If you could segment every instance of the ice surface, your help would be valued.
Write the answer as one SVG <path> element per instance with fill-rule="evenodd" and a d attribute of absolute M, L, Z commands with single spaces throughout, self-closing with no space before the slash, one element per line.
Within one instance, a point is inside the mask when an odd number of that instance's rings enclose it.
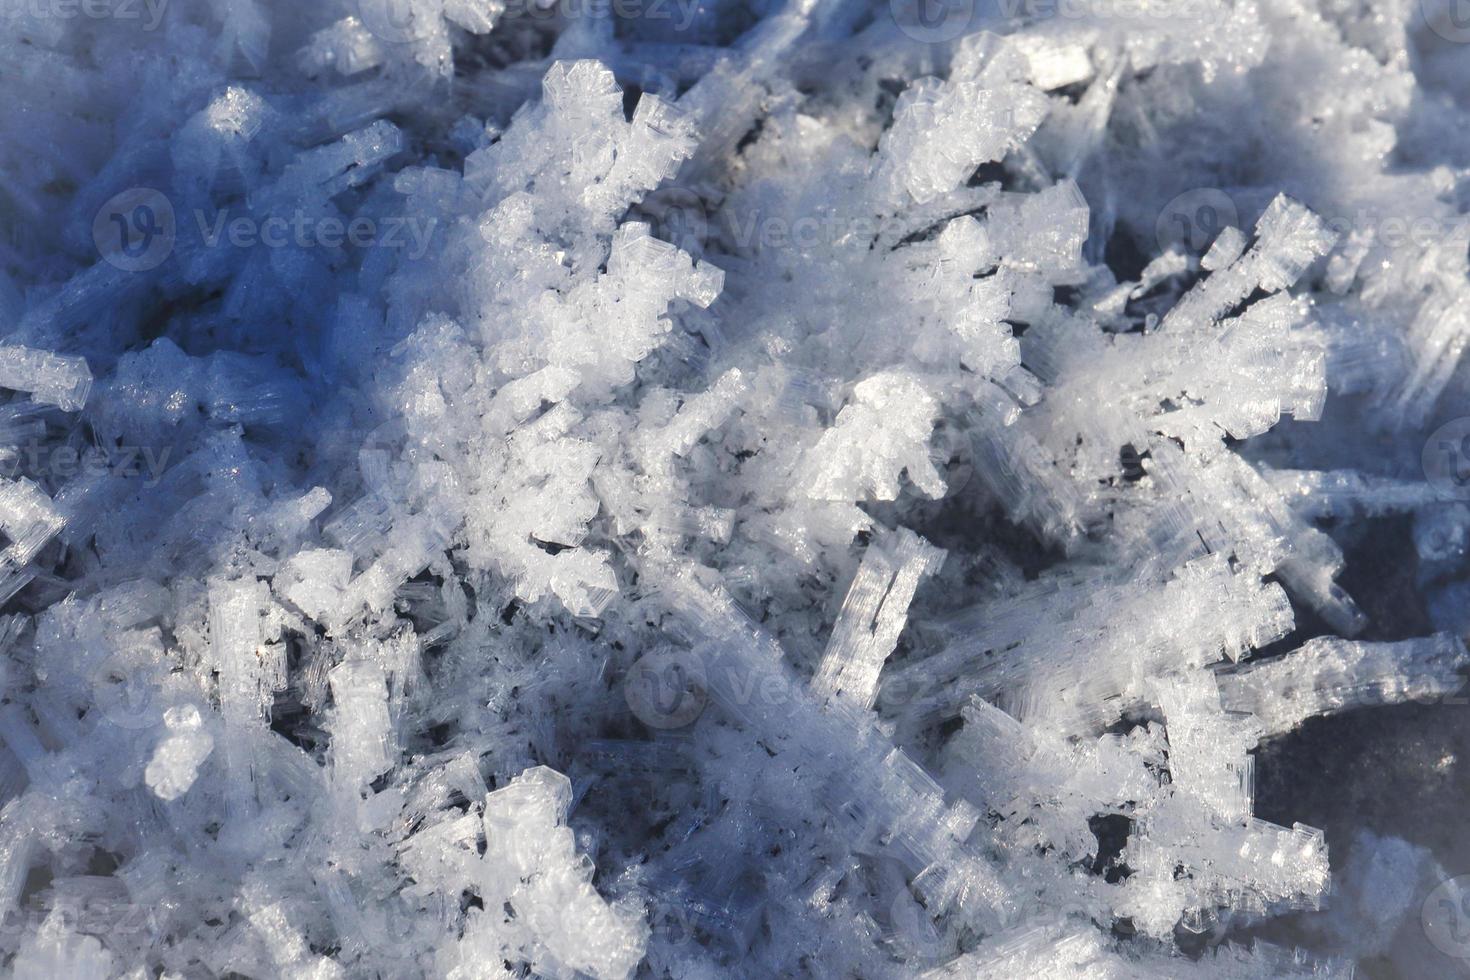
<path fill-rule="evenodd" d="M 77 4 L 15 1 L 0 22 L 0 633 L 0 968 L 17 977 L 932 977 L 1255 977 L 1452 976 L 1470 955 L 1458 934 L 1464 849 L 1359 761 L 1395 731 L 1411 733 L 1391 775 L 1456 799 L 1463 753 L 1449 732 L 1470 660 L 1470 425 L 1463 417 L 1470 297 L 1467 34 L 1444 3 L 1265 2 L 936 4 L 845 0 L 564 3 L 493 0 L 181 0 Z M 1362 816 L 1324 805 L 1324 784 L 1348 785 Z M 1312 755 L 1344 740 L 1346 774 Z"/>

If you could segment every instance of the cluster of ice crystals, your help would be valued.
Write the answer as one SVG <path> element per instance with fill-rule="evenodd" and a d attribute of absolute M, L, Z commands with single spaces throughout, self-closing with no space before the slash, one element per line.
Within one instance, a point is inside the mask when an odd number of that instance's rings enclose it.
<path fill-rule="evenodd" d="M 0 222 L 0 966 L 16 977 L 929 977 L 1344 977 L 1369 960 L 1418 977 L 1455 975 L 1429 919 L 1436 887 L 1464 914 L 1451 848 L 1394 828 L 1396 800 L 1370 819 L 1324 811 L 1306 784 L 1357 781 L 1369 799 L 1383 774 L 1288 769 L 1344 713 L 1399 704 L 1382 725 L 1442 725 L 1470 669 L 1470 422 L 1463 418 L 1470 336 L 1470 35 L 1443 5 L 1279 0 L 956 4 L 836 0 L 569 3 L 448 0 L 0 2 Z M 1441 787 L 1460 760 L 1424 739 L 1402 777 Z"/>
<path fill-rule="evenodd" d="M 629 976 L 643 955 L 647 930 L 637 909 L 609 906 L 591 886 L 592 862 L 578 857 L 572 829 L 564 825 L 573 790 L 565 775 L 536 766 L 485 797 L 483 804 L 484 853 L 476 855 L 477 839 L 473 828 L 455 843 L 465 879 L 445 883 L 474 890 L 485 904 L 483 909 L 470 915 L 459 943 L 442 953 L 437 964 L 448 977 L 484 977 L 487 963 L 524 960 L 540 973 L 552 976 L 574 971 L 596 978 Z"/>

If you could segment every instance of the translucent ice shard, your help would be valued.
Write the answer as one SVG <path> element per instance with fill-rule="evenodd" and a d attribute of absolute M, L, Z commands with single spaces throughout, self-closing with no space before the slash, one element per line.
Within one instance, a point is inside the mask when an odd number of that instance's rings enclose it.
<path fill-rule="evenodd" d="M 1206 280 L 1185 296 L 1163 320 L 1161 329 L 1203 329 L 1219 319 L 1232 307 L 1245 301 L 1256 288 L 1268 293 L 1278 292 L 1294 284 L 1312 261 L 1328 252 L 1336 237 L 1319 218 L 1300 204 L 1284 196 L 1274 199 L 1257 224 L 1255 244 L 1237 260 L 1227 263 L 1228 255 L 1238 254 L 1238 231 L 1230 230 L 1225 233 L 1233 242 L 1210 256 L 1211 264 L 1217 267 Z"/>
<path fill-rule="evenodd" d="M 37 350 L 15 345 L 0 346 L 0 387 L 29 392 L 37 402 L 54 405 L 65 411 L 78 411 L 85 403 L 92 385 L 92 374 L 84 358 L 60 355 L 47 351 Z"/>
<path fill-rule="evenodd" d="M 253 578 L 230 580 L 219 578 L 208 583 L 210 662 L 218 678 L 218 699 L 224 723 L 224 759 L 229 778 L 231 800 L 239 813 L 249 813 L 255 802 L 255 738 L 266 729 L 272 693 L 285 684 L 285 651 L 279 644 L 265 645 L 263 618 L 269 601 L 266 586 Z"/>
<path fill-rule="evenodd" d="M 1251 712 L 1269 736 L 1288 732 L 1309 718 L 1365 707 L 1414 701 L 1430 703 L 1454 696 L 1464 685 L 1463 670 L 1470 665 L 1470 656 L 1460 638 L 1439 633 L 1429 637 L 1392 642 L 1349 641 L 1333 637 L 1320 637 L 1281 657 L 1244 665 L 1220 676 L 1221 699 L 1228 709 Z"/>
<path fill-rule="evenodd" d="M 8 565 L 23 566 L 31 561 L 37 554 L 62 528 L 65 520 L 56 509 L 54 502 L 31 480 L 23 479 L 0 483 L 0 528 L 9 540 L 9 545 L 0 555 Z"/>
<path fill-rule="evenodd" d="M 789 675 L 780 646 L 741 615 L 728 596 L 701 583 L 692 569 L 659 569 L 659 581 L 679 615 L 705 640 L 699 651 L 710 695 L 753 733 L 767 738 L 783 731 L 782 752 L 790 754 L 791 764 L 822 776 L 805 791 L 831 815 L 858 848 L 879 848 L 907 867 L 916 884 L 939 907 L 954 906 L 979 921 L 993 922 L 1013 915 L 1010 894 L 985 856 L 968 842 L 979 814 L 965 801 L 950 803 L 932 776 L 875 730 L 868 715 L 841 701 L 824 707 Z"/>
<path fill-rule="evenodd" d="M 392 766 L 396 755 L 393 725 L 389 713 L 387 680 L 381 665 L 369 660 L 348 659 L 331 670 L 329 677 L 335 712 L 332 729 L 333 768 L 344 789 L 356 792 Z"/>
<path fill-rule="evenodd" d="M 936 572 L 944 554 L 911 532 L 904 530 L 897 532 L 888 549 L 873 547 L 868 550 L 849 589 L 828 641 L 827 649 L 812 681 L 812 693 L 819 698 L 842 696 L 862 708 L 871 708 L 877 697 L 879 673 L 896 645 L 907 618 L 907 610 L 922 577 Z"/>
<path fill-rule="evenodd" d="M 1262 731 L 1253 719 L 1227 716 L 1221 707 L 1221 695 L 1212 677 L 1198 673 L 1155 682 L 1168 736 L 1170 773 L 1174 787 L 1201 800 L 1225 822 L 1240 822 L 1250 815 L 1253 809 L 1254 775 L 1252 761 L 1247 753 L 1258 743 Z"/>
<path fill-rule="evenodd" d="M 885 677 L 881 701 L 915 717 L 951 717 L 970 696 L 977 694 L 1012 706 L 1018 717 L 1077 730 L 1099 730 L 1115 720 L 1156 671 L 1200 666 L 1225 658 L 1237 660 L 1248 650 L 1272 642 L 1288 632 L 1294 620 L 1281 588 L 1231 571 L 1219 556 L 1191 562 L 1166 584 L 1087 582 L 1042 582 L 1014 600 L 996 603 L 985 617 L 987 628 L 973 636 L 958 635 L 945 650 Z"/>

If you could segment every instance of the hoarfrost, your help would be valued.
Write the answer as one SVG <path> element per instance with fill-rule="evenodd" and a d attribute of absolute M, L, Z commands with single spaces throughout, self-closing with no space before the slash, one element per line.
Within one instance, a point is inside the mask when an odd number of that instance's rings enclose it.
<path fill-rule="evenodd" d="M 1455 849 L 1378 786 L 1387 775 L 1276 771 L 1369 708 L 1398 707 L 1357 739 L 1423 718 L 1424 741 L 1395 761 L 1418 786 L 1444 787 L 1461 761 L 1432 740 L 1469 667 L 1470 527 L 1463 357 L 1470 337 L 1464 31 L 1439 5 L 1252 2 L 959 6 L 938 19 L 908 3 L 512 4 L 495 0 L 173 0 L 155 5 L 10 3 L 0 44 L 0 216 L 0 959 L 18 977 L 1344 977 L 1365 961 L 1436 977 L 1470 956 L 1431 916 L 1430 889 L 1463 915 Z M 1384 801 L 1359 822 L 1307 791 L 1337 780 Z"/>

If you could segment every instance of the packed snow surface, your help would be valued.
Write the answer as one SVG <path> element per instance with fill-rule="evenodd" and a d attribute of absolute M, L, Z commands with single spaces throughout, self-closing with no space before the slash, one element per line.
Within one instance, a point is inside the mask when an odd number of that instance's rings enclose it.
<path fill-rule="evenodd" d="M 1470 609 L 1470 33 L 1461 4 L 1429 0 L 0 0 L 0 912 L 3 968 L 21 978 L 1220 978 L 1462 975 L 1470 947 L 1470 841 L 1412 818 L 1419 786 L 1464 801 L 1460 734 Z"/>

